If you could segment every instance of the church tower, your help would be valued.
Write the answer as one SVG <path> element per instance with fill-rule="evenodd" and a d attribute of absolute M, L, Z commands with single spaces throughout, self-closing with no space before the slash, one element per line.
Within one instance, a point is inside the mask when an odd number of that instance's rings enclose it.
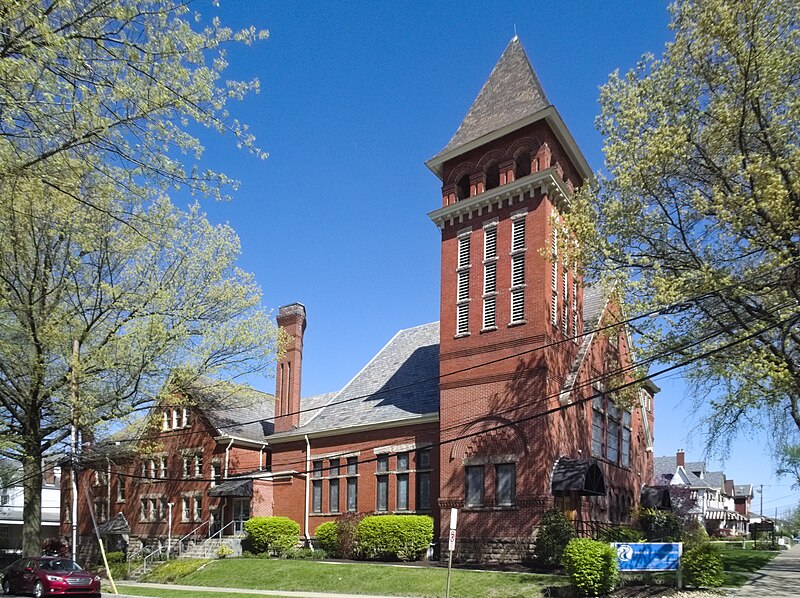
<path fill-rule="evenodd" d="M 590 168 L 555 107 L 550 102 L 517 36 L 509 43 L 449 144 L 426 164 L 442 181 L 442 206 L 428 215 L 441 231 L 440 428 L 442 441 L 440 502 L 442 527 L 447 525 L 449 507 L 460 507 L 459 536 L 463 543 L 528 534 L 548 494 L 554 459 L 563 453 L 564 426 L 561 414 L 519 421 L 559 404 L 558 393 L 579 350 L 579 336 L 582 332 L 582 289 L 573 264 L 566 263 L 559 253 L 560 215 L 567 211 L 574 190 L 591 176 Z"/>

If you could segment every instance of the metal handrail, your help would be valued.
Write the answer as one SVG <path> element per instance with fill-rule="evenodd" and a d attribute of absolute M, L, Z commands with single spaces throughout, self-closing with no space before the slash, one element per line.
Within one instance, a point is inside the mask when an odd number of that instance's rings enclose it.
<path fill-rule="evenodd" d="M 162 552 L 163 548 L 159 543 L 159 547 L 144 557 L 142 567 L 143 572 L 146 573 L 147 571 L 147 562 L 149 558 L 156 554 L 160 554 Z"/>
<path fill-rule="evenodd" d="M 206 525 L 210 523 L 210 520 L 206 520 L 178 540 L 178 552 L 179 556 L 182 555 L 183 548 L 183 544 L 184 540 L 185 540 L 191 536 L 196 535 L 196 532 Z M 209 529 L 210 532 L 210 526 Z"/>
<path fill-rule="evenodd" d="M 132 577 L 131 576 L 131 567 L 132 561 L 134 561 L 136 557 L 144 552 L 145 547 L 143 546 L 138 550 L 129 555 L 126 555 L 126 557 L 128 568 L 128 578 Z"/>
<path fill-rule="evenodd" d="M 237 520 L 232 520 L 222 527 L 216 532 L 213 535 L 209 536 L 208 541 L 209 542 L 217 536 L 222 537 L 222 532 L 228 527 L 235 524 Z M 207 551 L 206 549 L 206 556 L 208 556 Z"/>

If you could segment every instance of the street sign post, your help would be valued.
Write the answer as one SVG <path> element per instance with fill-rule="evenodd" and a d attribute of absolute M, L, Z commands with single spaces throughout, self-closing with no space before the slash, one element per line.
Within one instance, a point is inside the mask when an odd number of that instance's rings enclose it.
<path fill-rule="evenodd" d="M 455 550 L 456 536 L 456 532 L 458 512 L 458 508 L 451 508 L 450 519 L 450 526 L 448 542 L 449 559 L 448 560 L 448 568 L 446 586 L 446 598 L 449 598 L 450 584 L 453 551 Z"/>

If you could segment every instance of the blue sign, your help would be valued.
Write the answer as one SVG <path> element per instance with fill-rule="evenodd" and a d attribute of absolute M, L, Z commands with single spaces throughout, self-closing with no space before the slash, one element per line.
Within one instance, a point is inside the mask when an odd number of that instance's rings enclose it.
<path fill-rule="evenodd" d="M 612 543 L 611 546 L 616 550 L 620 571 L 636 572 L 655 571 L 673 571 L 678 570 L 682 551 L 682 543 Z"/>

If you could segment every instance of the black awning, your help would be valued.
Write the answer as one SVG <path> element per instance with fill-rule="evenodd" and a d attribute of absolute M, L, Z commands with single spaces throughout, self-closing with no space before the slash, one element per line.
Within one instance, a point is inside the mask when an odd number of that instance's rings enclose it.
<path fill-rule="evenodd" d="M 228 480 L 209 489 L 208 495 L 214 497 L 252 497 L 253 494 L 252 479 L 241 479 L 237 480 Z"/>
<path fill-rule="evenodd" d="M 671 499 L 668 486 L 643 486 L 640 496 L 640 503 L 643 508 L 653 508 L 661 510 L 671 510 Z"/>
<path fill-rule="evenodd" d="M 556 462 L 553 472 L 551 487 L 553 496 L 562 496 L 574 493 L 585 496 L 603 496 L 606 492 L 603 472 L 593 459 L 569 459 L 561 456 Z"/>
<path fill-rule="evenodd" d="M 126 535 L 132 532 L 126 519 L 122 513 L 118 513 L 115 517 L 102 523 L 97 526 L 97 532 L 101 535 Z"/>

